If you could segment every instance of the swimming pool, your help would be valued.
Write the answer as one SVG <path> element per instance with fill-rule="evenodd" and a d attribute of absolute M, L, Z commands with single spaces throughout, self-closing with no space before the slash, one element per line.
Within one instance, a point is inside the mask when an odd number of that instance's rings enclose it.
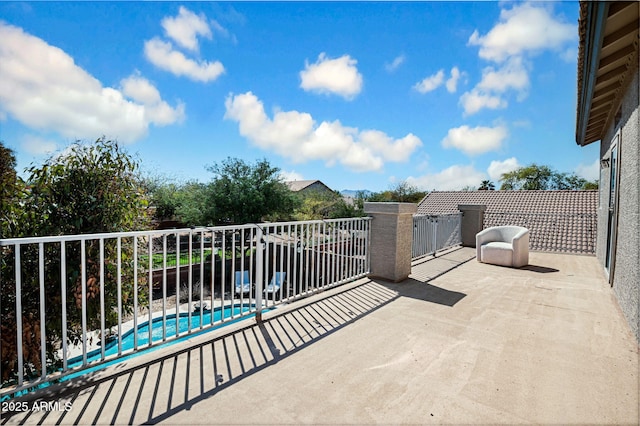
<path fill-rule="evenodd" d="M 166 329 L 166 337 L 171 340 L 165 343 L 172 343 L 205 332 L 248 318 L 251 315 L 239 316 L 254 309 L 256 305 L 238 304 L 223 307 L 217 307 L 213 310 L 204 310 L 202 316 L 199 309 L 190 314 L 185 312 L 180 313 L 176 322 L 176 315 L 172 314 L 152 319 L 150 328 L 149 321 L 139 324 L 136 329 L 132 329 L 122 334 L 122 353 L 134 348 L 136 334 L 138 346 L 148 345 L 150 333 L 152 343 L 163 342 L 163 322 Z M 105 345 L 105 357 L 118 354 L 118 341 L 117 337 L 109 340 Z M 103 351 L 99 348 L 87 353 L 87 363 L 101 360 Z M 82 366 L 82 354 L 68 360 L 68 368 Z M 236 317 L 231 320 L 220 323 L 223 318 L 226 319 Z M 180 336 L 175 340 L 177 329 Z M 212 321 L 219 324 L 211 326 Z M 201 324 L 207 328 L 200 329 Z M 193 331 L 187 335 L 189 328 Z"/>
<path fill-rule="evenodd" d="M 138 356 L 144 353 L 171 345 L 200 334 L 214 330 L 254 316 L 255 313 L 247 314 L 247 312 L 255 310 L 255 304 L 236 304 L 223 307 L 216 307 L 213 311 L 204 309 L 202 317 L 199 309 L 191 313 L 191 333 L 186 334 L 189 329 L 189 313 L 180 313 L 177 322 L 175 313 L 165 316 L 166 326 L 166 336 L 172 340 L 162 342 L 163 334 L 162 317 L 152 319 L 151 328 L 152 342 L 161 342 L 147 350 L 131 352 L 125 355 L 102 362 L 95 362 L 101 360 L 101 348 L 87 352 L 87 363 L 95 363 L 86 368 L 66 375 L 54 381 L 64 382 L 105 368 Z M 50 386 L 52 382 L 48 381 L 37 384 L 30 388 L 0 397 L 0 401 L 4 401 L 27 394 L 32 391 Z M 149 323 L 147 321 L 137 326 L 138 336 L 138 346 L 147 345 L 149 337 Z M 122 334 L 122 353 L 134 348 L 134 328 Z M 118 354 L 118 338 L 108 341 L 105 345 L 105 357 Z M 71 369 L 82 366 L 82 354 L 68 360 L 67 366 Z M 263 314 L 275 308 L 262 308 Z M 176 338 L 176 321 L 180 336 Z M 199 329 L 201 321 L 207 328 Z M 213 315 L 213 322 L 218 324 L 210 326 Z M 223 318 L 228 320 L 220 322 Z M 245 316 L 239 316 L 242 312 Z"/>

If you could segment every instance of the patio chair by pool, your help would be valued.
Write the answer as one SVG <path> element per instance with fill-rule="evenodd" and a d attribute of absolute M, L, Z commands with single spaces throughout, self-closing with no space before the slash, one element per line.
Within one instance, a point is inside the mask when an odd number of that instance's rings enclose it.
<path fill-rule="evenodd" d="M 275 294 L 279 293 L 284 284 L 286 276 L 286 272 L 276 272 L 269 283 L 266 287 L 264 291 L 267 294 Z"/>
<path fill-rule="evenodd" d="M 511 267 L 520 267 L 528 265 L 529 251 L 529 229 L 518 226 L 498 226 L 488 228 L 476 234 L 476 240 L 477 260 L 480 262 Z"/>
<path fill-rule="evenodd" d="M 237 271 L 235 274 L 235 294 L 246 294 L 250 293 L 252 286 L 249 276 L 249 271 Z"/>

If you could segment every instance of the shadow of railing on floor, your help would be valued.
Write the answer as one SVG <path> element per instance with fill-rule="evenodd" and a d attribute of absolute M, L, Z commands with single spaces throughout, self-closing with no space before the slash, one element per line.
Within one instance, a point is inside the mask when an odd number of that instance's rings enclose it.
<path fill-rule="evenodd" d="M 54 385 L 19 400 L 35 402 L 57 401 L 61 404 L 71 402 L 72 410 L 54 410 L 23 413 L 3 413 L 1 424 L 7 423 L 12 416 L 11 423 L 72 423 L 76 424 L 117 423 L 155 423 L 164 421 L 242 380 L 322 339 L 398 298 L 398 293 L 376 282 L 367 281 L 361 284 L 266 319 L 261 323 L 255 323 L 233 332 L 145 363 L 99 379 L 90 374 L 66 383 Z"/>

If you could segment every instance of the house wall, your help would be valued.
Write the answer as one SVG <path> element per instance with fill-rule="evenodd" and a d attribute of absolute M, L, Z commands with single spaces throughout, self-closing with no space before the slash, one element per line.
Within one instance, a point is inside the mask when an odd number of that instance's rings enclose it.
<path fill-rule="evenodd" d="M 308 193 L 313 192 L 311 191 L 324 192 L 332 192 L 330 188 L 329 188 L 321 182 L 317 181 L 303 189 L 301 192 Z"/>
<path fill-rule="evenodd" d="M 640 319 L 639 315 L 640 295 L 640 150 L 640 130 L 639 101 L 640 83 L 637 67 L 627 88 L 621 104 L 621 118 L 618 126 L 610 125 L 601 143 L 601 158 L 611 158 L 611 143 L 620 129 L 619 156 L 619 194 L 617 244 L 613 278 L 613 292 L 636 338 L 640 343 Z M 601 168 L 600 189 L 600 199 L 598 211 L 598 234 L 596 255 L 604 268 L 605 262 L 607 240 L 610 168 Z"/>

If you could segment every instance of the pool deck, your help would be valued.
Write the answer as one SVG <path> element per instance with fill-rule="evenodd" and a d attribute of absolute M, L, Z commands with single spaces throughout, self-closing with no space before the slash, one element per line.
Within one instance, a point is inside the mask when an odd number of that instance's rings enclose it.
<path fill-rule="evenodd" d="M 269 312 L 260 325 L 251 319 L 140 356 L 61 385 L 56 385 L 23 399 L 31 409 L 35 401 L 49 403 L 45 410 L 1 416 L 0 424 L 128 424 L 159 423 L 183 425 L 204 424 L 574 424 L 639 424 L 639 369 L 638 346 L 615 301 L 599 264 L 594 257 L 531 253 L 529 267 L 512 269 L 475 262 L 474 249 L 461 248 L 415 262 L 411 277 L 399 284 L 363 279 Z"/>

